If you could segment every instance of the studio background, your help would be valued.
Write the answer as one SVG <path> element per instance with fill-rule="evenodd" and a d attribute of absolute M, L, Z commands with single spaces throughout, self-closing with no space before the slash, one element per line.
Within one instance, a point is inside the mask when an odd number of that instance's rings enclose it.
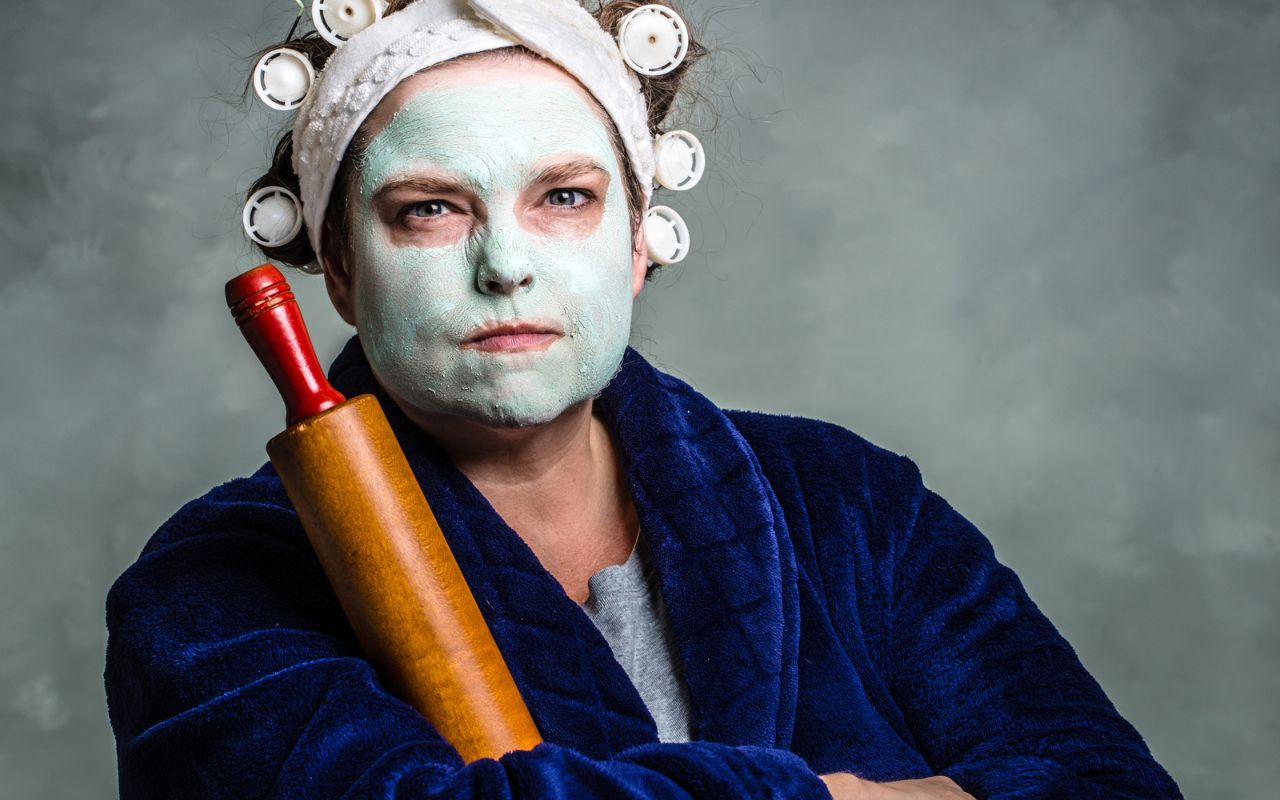
<path fill-rule="evenodd" d="M 711 173 L 691 194 L 664 196 L 692 224 L 694 255 L 645 287 L 632 344 L 723 406 L 827 418 L 916 461 L 930 484 L 982 530 L 1190 797 L 1270 798 L 1280 782 L 1280 580 L 1280 3 L 1239 0 L 893 0 L 687 4 L 710 43 L 732 49 L 702 86 L 723 118 L 706 142 Z M 280 401 L 224 309 L 222 283 L 259 262 L 239 231 L 241 192 L 267 165 L 268 138 L 290 117 L 233 99 L 256 48 L 284 37 L 295 6 L 287 0 L 226 0 L 214 3 L 62 0 L 29 5 L 0 22 L 0 70 L 7 100 L 0 135 L 0 380 L 4 386 L 0 447 L 0 795 L 12 798 L 99 798 L 115 794 L 115 763 L 102 686 L 105 592 L 158 525 L 187 500 L 257 467 L 283 421 Z M 319 278 L 294 277 L 323 363 L 327 364 L 350 333 L 331 310 Z"/>

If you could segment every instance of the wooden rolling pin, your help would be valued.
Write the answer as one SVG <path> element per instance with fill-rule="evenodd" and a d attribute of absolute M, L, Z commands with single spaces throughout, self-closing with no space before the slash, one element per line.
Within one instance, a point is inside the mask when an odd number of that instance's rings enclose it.
<path fill-rule="evenodd" d="M 268 442 L 268 453 L 365 654 L 394 693 L 417 709 L 457 750 L 466 762 L 533 747 L 542 740 L 431 510 L 375 397 L 366 394 L 347 400 L 329 384 L 317 360 L 293 293 L 278 269 L 266 263 L 227 282 L 226 300 L 234 318 L 285 399 L 287 428 Z"/>

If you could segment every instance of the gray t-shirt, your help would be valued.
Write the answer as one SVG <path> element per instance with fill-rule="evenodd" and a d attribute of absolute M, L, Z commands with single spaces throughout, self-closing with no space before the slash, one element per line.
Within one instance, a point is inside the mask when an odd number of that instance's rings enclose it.
<path fill-rule="evenodd" d="M 624 564 L 607 566 L 588 578 L 589 596 L 582 606 L 609 644 L 616 658 L 636 687 L 641 698 L 656 722 L 659 740 L 665 742 L 686 742 L 690 740 L 690 709 L 686 685 L 680 672 L 667 616 L 658 585 L 656 569 L 644 552 L 645 546 L 639 541 Z"/>

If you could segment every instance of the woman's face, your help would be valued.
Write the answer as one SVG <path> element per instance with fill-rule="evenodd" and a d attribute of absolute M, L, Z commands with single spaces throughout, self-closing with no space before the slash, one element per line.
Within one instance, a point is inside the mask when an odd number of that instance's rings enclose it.
<path fill-rule="evenodd" d="M 351 205 L 349 286 L 331 278 L 328 285 L 340 312 L 355 325 L 376 377 L 397 402 L 422 412 L 458 414 L 495 426 L 526 426 L 547 422 L 599 392 L 617 370 L 629 337 L 632 302 L 642 285 L 646 264 L 642 243 L 633 241 L 621 170 L 601 111 L 574 80 L 550 63 L 522 57 L 469 60 L 432 69 L 403 81 L 372 114 L 366 126 L 374 132 L 359 164 Z M 519 326 L 516 333 L 504 335 L 503 325 Z"/>

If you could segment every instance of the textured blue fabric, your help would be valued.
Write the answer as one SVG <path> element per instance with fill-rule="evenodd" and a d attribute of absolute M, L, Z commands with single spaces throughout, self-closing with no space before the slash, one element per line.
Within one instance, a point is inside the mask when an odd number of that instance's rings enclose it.
<path fill-rule="evenodd" d="M 845 769 L 878 781 L 946 774 L 979 798 L 1179 798 L 1172 781 L 978 531 L 923 485 L 915 465 L 835 425 L 803 418 L 725 411 L 629 349 L 621 369 L 597 401 L 598 414 L 617 433 L 641 523 L 650 543 L 691 699 L 694 743 L 658 743 L 653 720 L 598 630 L 478 491 L 378 388 L 355 338 L 331 368 L 331 379 L 348 397 L 366 391 L 378 396 L 546 742 L 533 750 L 463 765 L 454 750 L 412 709 L 387 693 L 361 653 L 271 465 L 188 503 L 158 531 L 108 594 L 107 698 L 116 739 L 122 797 L 260 798 L 827 798 L 817 774 Z"/>

